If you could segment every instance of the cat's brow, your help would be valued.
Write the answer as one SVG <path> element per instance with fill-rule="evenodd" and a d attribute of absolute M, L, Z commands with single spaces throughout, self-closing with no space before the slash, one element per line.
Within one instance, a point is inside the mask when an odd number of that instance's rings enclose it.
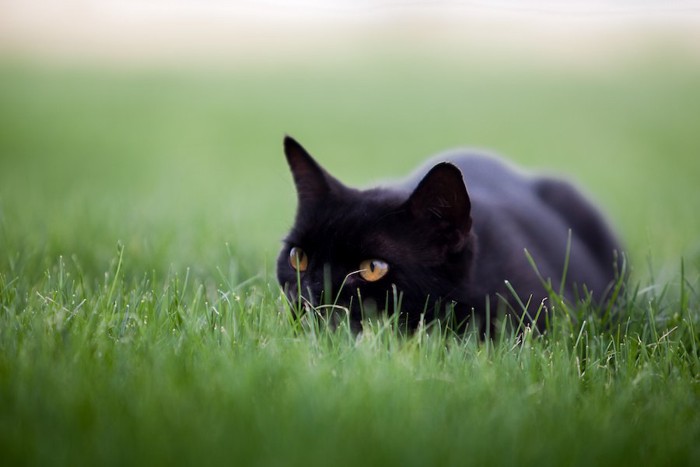
<path fill-rule="evenodd" d="M 405 208 L 398 208 L 396 209 L 388 212 L 379 217 L 372 223 L 372 227 L 373 227 L 385 220 L 386 218 L 393 217 L 397 216 L 402 213 L 405 212 Z"/>

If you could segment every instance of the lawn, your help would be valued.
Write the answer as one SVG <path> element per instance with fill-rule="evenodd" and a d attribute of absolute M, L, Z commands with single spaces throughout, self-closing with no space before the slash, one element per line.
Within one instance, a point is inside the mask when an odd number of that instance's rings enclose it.
<path fill-rule="evenodd" d="M 280 59 L 279 63 L 233 64 L 212 69 L 39 64 L 5 58 L 0 64 L 0 457 L 5 465 L 542 465 L 700 465 L 700 215 L 700 65 L 684 55 L 660 52 L 624 62 L 570 66 L 469 57 L 387 54 L 376 51 L 337 61 Z M 432 153 L 457 146 L 487 147 L 526 167 L 567 174 L 603 206 L 628 247 L 631 280 L 612 318 L 587 308 L 558 311 L 557 322 L 545 337 L 526 334 L 523 343 L 506 332 L 487 342 L 432 326 L 407 337 L 386 321 L 371 323 L 361 336 L 290 317 L 273 276 L 279 242 L 292 221 L 296 198 L 280 144 L 285 133 L 293 135 L 333 173 L 348 183 L 362 186 L 406 175 Z"/>

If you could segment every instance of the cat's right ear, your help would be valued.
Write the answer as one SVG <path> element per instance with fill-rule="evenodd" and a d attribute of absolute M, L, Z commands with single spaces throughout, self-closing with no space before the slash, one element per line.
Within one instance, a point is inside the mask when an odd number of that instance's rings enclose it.
<path fill-rule="evenodd" d="M 339 183 L 328 174 L 311 156 L 296 140 L 289 136 L 285 136 L 284 141 L 284 150 L 295 184 L 300 204 L 321 199 L 329 194 L 334 184 Z"/>
<path fill-rule="evenodd" d="M 423 178 L 410 196 L 408 201 L 409 209 L 415 218 L 427 221 L 443 234 L 449 244 L 450 249 L 454 251 L 461 249 L 466 243 L 469 237 L 471 226 L 471 204 L 461 171 L 451 163 L 445 162 L 433 167 Z"/>

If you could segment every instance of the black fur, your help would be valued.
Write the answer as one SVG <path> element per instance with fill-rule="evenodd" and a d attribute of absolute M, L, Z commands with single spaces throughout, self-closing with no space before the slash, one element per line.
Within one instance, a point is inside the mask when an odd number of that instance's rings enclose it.
<path fill-rule="evenodd" d="M 531 254 L 542 277 L 551 280 L 554 290 L 559 290 L 571 228 L 570 256 L 563 296 L 572 301 L 583 295 L 583 285 L 599 300 L 604 299 L 615 277 L 616 255 L 620 245 L 599 213 L 571 184 L 560 180 L 526 175 L 493 156 L 462 151 L 444 154 L 404 182 L 391 187 L 360 190 L 347 187 L 331 176 L 291 137 L 284 139 L 285 152 L 297 188 L 298 206 L 295 223 L 285 241 L 277 263 L 277 277 L 293 304 L 319 305 L 332 304 L 349 309 L 352 323 L 358 324 L 366 309 L 393 311 L 398 309 L 408 325 L 414 327 L 424 315 L 426 322 L 443 316 L 451 309 L 459 322 L 474 315 L 484 320 L 487 308 L 494 314 L 499 307 L 519 318 L 524 314 L 504 282 L 509 282 L 523 303 L 531 302 L 528 313 L 534 315 L 539 305 L 548 295 L 540 279 L 526 257 L 525 248 Z M 389 265 L 388 275 L 375 282 L 368 282 L 357 273 L 360 263 L 368 259 L 380 259 Z M 292 247 L 302 248 L 308 256 L 308 269 L 299 273 L 290 265 L 289 256 Z M 542 314 L 536 324 L 542 326 L 545 318 Z M 532 323 L 531 316 L 525 315 L 525 322 Z"/>

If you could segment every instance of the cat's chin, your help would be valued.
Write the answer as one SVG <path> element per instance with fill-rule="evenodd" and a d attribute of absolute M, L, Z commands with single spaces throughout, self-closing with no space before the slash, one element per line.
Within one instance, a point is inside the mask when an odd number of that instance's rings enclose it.
<path fill-rule="evenodd" d="M 350 329 L 355 334 L 362 332 L 362 323 L 360 319 L 354 319 L 351 315 L 350 308 L 340 305 L 323 305 L 314 307 L 307 303 L 303 308 L 304 315 L 301 319 L 316 320 L 318 324 L 326 327 L 330 330 L 334 332 L 342 328 Z"/>
<path fill-rule="evenodd" d="M 301 320 L 314 320 L 334 331 L 344 326 L 348 327 L 355 335 L 363 330 L 363 321 L 377 321 L 385 312 L 376 299 L 369 297 L 361 299 L 357 296 L 353 296 L 347 303 L 343 301 L 327 304 L 318 304 L 304 294 L 299 298 L 296 290 L 287 287 L 284 291 L 284 296 L 291 311 Z M 381 304 L 386 304 L 388 300 L 383 300 Z"/>

